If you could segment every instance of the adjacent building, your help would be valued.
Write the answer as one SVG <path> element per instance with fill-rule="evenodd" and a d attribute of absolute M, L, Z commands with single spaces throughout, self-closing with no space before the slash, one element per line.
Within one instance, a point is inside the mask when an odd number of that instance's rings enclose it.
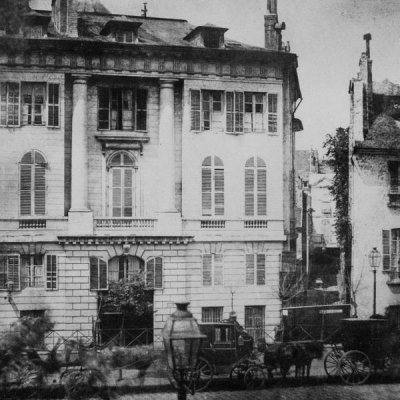
<path fill-rule="evenodd" d="M 193 27 L 186 20 L 112 14 L 97 1 L 52 0 L 47 10 L 31 10 L 24 18 L 24 28 L 19 32 L 4 31 L 0 38 L 0 194 L 0 288 L 4 293 L 0 309 L 0 323 L 3 330 L 20 316 L 48 314 L 55 324 L 55 329 L 65 336 L 77 330 L 91 335 L 93 326 L 100 321 L 101 329 L 118 329 L 118 317 L 101 315 L 101 298 L 110 281 L 128 280 L 137 273 L 142 274 L 152 299 L 152 318 L 143 327 L 133 320 L 131 328 L 149 328 L 157 336 L 177 301 L 188 300 L 195 316 L 201 321 L 219 321 L 235 311 L 239 321 L 258 337 L 279 324 L 280 316 L 279 282 L 282 260 L 295 250 L 294 132 L 296 128 L 294 113 L 301 95 L 297 75 L 297 58 L 282 42 L 283 23 L 278 21 L 276 0 L 269 1 L 265 18 L 265 48 L 257 48 L 228 39 L 227 28 L 208 24 Z"/>
<path fill-rule="evenodd" d="M 382 262 L 376 274 L 377 285 L 376 312 L 383 315 L 387 306 L 398 321 L 400 306 L 400 281 L 399 276 L 400 246 L 400 204 L 399 177 L 400 155 L 400 85 L 391 83 L 388 79 L 380 83 L 372 81 L 372 61 L 370 55 L 370 44 L 371 36 L 368 34 L 363 37 L 366 41 L 366 51 L 362 53 L 360 60 L 360 71 L 357 76 L 351 80 L 349 90 L 351 101 L 350 141 L 350 214 L 352 229 L 352 288 L 355 293 L 358 315 L 364 317 L 369 317 L 373 312 L 373 276 L 367 256 L 376 247 L 382 256 Z"/>

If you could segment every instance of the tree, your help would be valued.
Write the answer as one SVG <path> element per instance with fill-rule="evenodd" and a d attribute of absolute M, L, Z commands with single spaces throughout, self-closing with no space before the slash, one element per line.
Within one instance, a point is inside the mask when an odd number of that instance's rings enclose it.
<path fill-rule="evenodd" d="M 326 154 L 328 158 L 328 165 L 333 169 L 334 175 L 333 182 L 329 189 L 333 197 L 336 204 L 335 221 L 335 229 L 341 251 L 344 255 L 344 265 L 341 266 L 344 273 L 344 288 L 351 288 L 351 264 L 350 260 L 351 252 L 351 229 L 349 213 L 349 129 L 337 128 L 334 135 L 328 135 L 323 145 L 327 151 Z M 346 301 L 349 302 L 351 300 L 349 290 L 346 290 Z"/>

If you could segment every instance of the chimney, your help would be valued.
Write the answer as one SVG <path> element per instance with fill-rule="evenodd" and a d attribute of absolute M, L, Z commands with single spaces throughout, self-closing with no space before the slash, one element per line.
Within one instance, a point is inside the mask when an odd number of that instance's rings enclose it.
<path fill-rule="evenodd" d="M 280 51 L 282 50 L 282 35 L 281 31 L 285 29 L 285 22 L 279 23 L 278 24 L 277 6 L 277 0 L 267 0 L 267 15 L 265 15 L 265 48 L 269 50 Z"/>
<path fill-rule="evenodd" d="M 67 36 L 72 37 L 78 37 L 78 16 L 76 0 L 52 0 L 52 21 L 55 29 L 57 33 Z"/>
<path fill-rule="evenodd" d="M 363 36 L 363 38 L 366 42 L 366 51 L 362 53 L 359 64 L 360 68 L 360 79 L 362 80 L 365 91 L 366 101 L 365 100 L 366 108 L 364 115 L 364 132 L 367 131 L 372 122 L 372 109 L 373 93 L 372 70 L 372 61 L 370 58 L 370 42 L 372 39 L 371 33 L 368 33 Z"/>

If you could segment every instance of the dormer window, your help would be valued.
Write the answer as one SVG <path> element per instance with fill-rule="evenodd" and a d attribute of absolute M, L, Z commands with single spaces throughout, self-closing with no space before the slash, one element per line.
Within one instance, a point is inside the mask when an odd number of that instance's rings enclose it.
<path fill-rule="evenodd" d="M 195 45 L 196 45 L 208 48 L 224 48 L 224 33 L 228 30 L 225 28 L 223 28 L 212 25 L 205 25 L 203 26 L 198 26 L 187 35 L 184 39 Z"/>
<path fill-rule="evenodd" d="M 136 43 L 138 36 L 138 29 L 142 23 L 134 21 L 130 21 L 125 18 L 118 18 L 108 21 L 100 33 L 105 36 L 107 36 L 113 40 L 120 43 Z"/>
<path fill-rule="evenodd" d="M 41 38 L 47 36 L 47 28 L 50 21 L 50 14 L 46 12 L 41 12 L 32 10 L 24 15 L 23 33 L 25 37 L 34 38 Z"/>

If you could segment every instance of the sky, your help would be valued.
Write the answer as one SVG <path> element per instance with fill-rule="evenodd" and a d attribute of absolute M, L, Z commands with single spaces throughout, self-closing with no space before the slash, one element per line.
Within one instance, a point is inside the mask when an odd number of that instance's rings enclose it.
<path fill-rule="evenodd" d="M 357 74 L 360 55 L 365 50 L 364 33 L 372 33 L 371 56 L 373 63 L 373 81 L 381 81 L 387 78 L 396 83 L 400 83 L 400 0 L 277 0 L 279 20 L 286 22 L 286 29 L 283 33 L 283 39 L 290 42 L 291 52 L 298 54 L 299 65 L 298 72 L 303 101 L 295 115 L 303 121 L 304 131 L 296 134 L 296 145 L 297 149 L 321 148 L 326 135 L 334 133 L 337 127 L 347 127 L 349 123 L 349 103 L 348 88 L 350 79 Z M 148 16 L 186 19 L 194 25 L 209 23 L 228 28 L 227 37 L 246 43 L 258 46 L 264 46 L 264 18 L 267 0 L 147 0 Z M 102 0 L 103 4 L 113 13 L 140 15 L 144 2 L 135 0 Z M 47 3 L 51 0 L 35 0 Z"/>

